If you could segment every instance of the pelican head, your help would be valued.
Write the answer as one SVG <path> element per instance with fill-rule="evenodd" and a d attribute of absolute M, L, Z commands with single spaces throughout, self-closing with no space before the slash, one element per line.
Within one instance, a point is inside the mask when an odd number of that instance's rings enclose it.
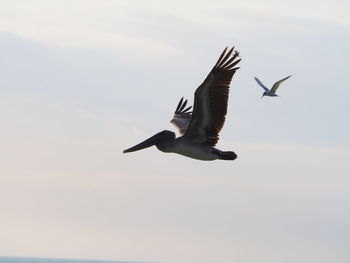
<path fill-rule="evenodd" d="M 154 145 L 160 150 L 162 150 L 174 140 L 175 140 L 175 135 L 174 133 L 170 131 L 165 130 L 163 131 L 158 133 L 149 138 L 142 142 L 130 148 L 123 151 L 123 153 L 133 152 L 136 151 L 144 149 L 150 147 Z"/>
<path fill-rule="evenodd" d="M 267 94 L 266 90 L 265 92 L 263 92 L 261 99 Z"/>

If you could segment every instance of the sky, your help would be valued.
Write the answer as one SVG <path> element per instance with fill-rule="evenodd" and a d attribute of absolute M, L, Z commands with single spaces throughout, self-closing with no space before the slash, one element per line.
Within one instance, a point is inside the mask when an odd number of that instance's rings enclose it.
<path fill-rule="evenodd" d="M 350 37 L 349 1 L 310 1 L 243 1 L 123 1 L 101 0 L 43 1 L 1 0 L 0 5 L 0 211 L 0 256 L 15 256 L 99 259 L 187 263 L 233 262 L 237 263 L 318 262 L 349 262 L 350 258 L 350 139 L 348 69 Z M 217 147 L 223 150 L 234 150 L 239 157 L 234 161 L 198 161 L 174 154 L 161 153 L 155 147 L 123 156 L 122 151 L 164 129 L 175 130 L 169 122 L 179 99 L 184 96 L 193 104 L 193 92 L 204 79 L 226 46 L 234 46 L 241 52 L 241 67 L 232 80 L 227 119 Z M 278 90 L 279 98 L 261 98 L 263 91 L 253 80 L 256 75 L 268 86 L 287 75 L 293 75 Z"/>

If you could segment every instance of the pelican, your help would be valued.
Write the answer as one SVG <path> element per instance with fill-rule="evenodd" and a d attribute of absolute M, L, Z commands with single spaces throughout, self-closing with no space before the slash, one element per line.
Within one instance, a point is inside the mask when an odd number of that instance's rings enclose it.
<path fill-rule="evenodd" d="M 286 80 L 291 77 L 291 75 L 289 76 L 284 78 L 274 83 L 271 89 L 269 89 L 256 77 L 254 77 L 254 78 L 259 85 L 265 90 L 262 96 L 262 99 L 265 96 L 269 96 L 273 97 L 278 96 L 276 93 L 276 91 L 280 85 L 280 84 Z"/>
<path fill-rule="evenodd" d="M 214 147 L 217 143 L 219 139 L 219 133 L 223 127 L 227 110 L 227 104 L 231 79 L 239 67 L 235 67 L 242 59 L 238 59 L 239 53 L 232 48 L 227 53 L 227 46 L 202 84 L 195 90 L 193 111 L 191 113 L 191 106 L 186 108 L 187 100 L 180 99 L 171 122 L 178 130 L 180 136 L 176 137 L 174 132 L 165 130 L 158 133 L 146 140 L 130 148 L 123 151 L 123 153 L 127 153 L 137 151 L 155 145 L 160 151 L 168 153 L 171 152 L 195 159 L 202 160 L 214 160 L 218 159 L 225 160 L 234 160 L 238 156 L 232 151 L 222 151 Z"/>

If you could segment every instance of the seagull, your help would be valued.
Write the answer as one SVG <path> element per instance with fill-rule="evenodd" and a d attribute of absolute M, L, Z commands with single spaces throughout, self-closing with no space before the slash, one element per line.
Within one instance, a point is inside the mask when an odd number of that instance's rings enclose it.
<path fill-rule="evenodd" d="M 177 138 L 174 132 L 166 130 L 160 132 L 140 143 L 123 151 L 123 153 L 128 153 L 144 149 L 155 145 L 158 150 L 167 153 L 175 153 L 198 160 L 234 160 L 238 156 L 232 151 L 222 151 L 214 147 L 219 139 L 219 133 L 223 127 L 227 111 L 230 83 L 233 76 L 240 67 L 234 67 L 240 62 L 239 53 L 232 48 L 227 53 L 227 46 L 202 84 L 196 90 L 194 96 L 194 104 L 192 113 L 190 110 L 192 106 L 186 107 L 188 101 L 181 98 L 177 106 L 173 117 L 170 122 L 178 129 L 179 136 Z"/>
<path fill-rule="evenodd" d="M 289 76 L 284 78 L 274 83 L 271 89 L 270 90 L 256 77 L 253 78 L 256 80 L 256 81 L 265 91 L 262 96 L 262 99 L 265 96 L 270 96 L 272 97 L 279 96 L 275 93 L 278 88 L 282 82 L 283 82 L 292 76 L 292 75 Z"/>

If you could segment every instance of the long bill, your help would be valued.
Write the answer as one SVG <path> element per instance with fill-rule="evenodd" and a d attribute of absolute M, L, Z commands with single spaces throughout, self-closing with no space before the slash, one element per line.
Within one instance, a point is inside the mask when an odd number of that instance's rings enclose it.
<path fill-rule="evenodd" d="M 155 135 L 136 145 L 123 151 L 123 153 L 133 152 L 136 151 L 144 149 L 152 146 L 156 144 L 160 141 L 160 137 L 159 133 Z"/>

